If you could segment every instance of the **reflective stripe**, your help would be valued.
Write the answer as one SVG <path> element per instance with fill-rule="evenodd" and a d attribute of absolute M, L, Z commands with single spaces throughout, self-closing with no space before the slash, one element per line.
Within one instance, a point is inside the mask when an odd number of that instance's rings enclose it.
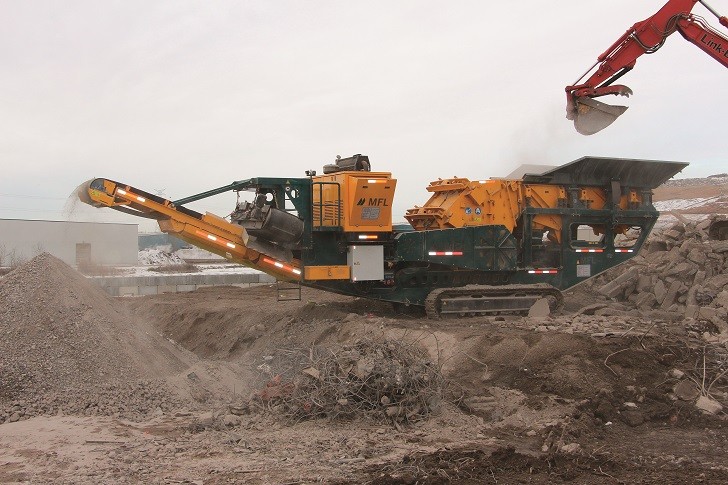
<path fill-rule="evenodd" d="M 620 253 L 631 253 L 635 251 L 632 249 L 615 249 L 615 252 Z"/>
<path fill-rule="evenodd" d="M 359 235 L 358 238 L 360 240 L 374 240 L 378 239 L 378 235 Z"/>
<path fill-rule="evenodd" d="M 536 270 L 529 270 L 528 273 L 531 274 L 557 274 L 559 270 L 553 269 L 546 269 L 544 270 L 538 269 Z"/>
<path fill-rule="evenodd" d="M 116 191 L 117 194 L 124 195 L 128 195 L 128 192 L 120 188 L 117 188 Z M 146 202 L 146 200 L 144 197 L 138 196 L 133 196 L 140 202 Z"/>
<path fill-rule="evenodd" d="M 430 256 L 462 256 L 464 252 L 460 251 L 429 251 L 428 254 Z"/>
<path fill-rule="evenodd" d="M 276 267 L 293 273 L 297 275 L 301 275 L 301 270 L 284 264 L 278 261 L 276 261 L 266 257 L 264 257 L 263 262 L 270 264 Z"/>
<path fill-rule="evenodd" d="M 235 244 L 224 239 L 208 233 L 204 231 L 200 230 L 195 231 L 196 234 L 209 240 L 228 247 L 229 248 L 234 249 L 237 247 Z"/>
<path fill-rule="evenodd" d="M 604 249 L 576 249 L 575 252 L 590 253 L 599 253 L 604 252 Z"/>

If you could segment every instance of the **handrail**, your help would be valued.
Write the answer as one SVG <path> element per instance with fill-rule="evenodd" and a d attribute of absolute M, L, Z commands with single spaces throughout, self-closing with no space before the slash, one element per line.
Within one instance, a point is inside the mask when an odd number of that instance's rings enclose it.
<path fill-rule="evenodd" d="M 313 227 L 341 227 L 341 207 L 342 203 L 341 196 L 341 184 L 336 182 L 319 181 L 321 182 L 313 182 L 312 186 L 318 186 L 318 202 L 312 201 L 312 207 L 314 214 L 317 206 L 319 210 L 318 217 L 318 224 Z M 323 193 L 323 185 L 336 185 L 337 195 L 336 202 L 324 202 Z M 335 207 L 335 219 L 331 221 L 335 224 L 327 225 L 324 224 L 324 207 Z"/>

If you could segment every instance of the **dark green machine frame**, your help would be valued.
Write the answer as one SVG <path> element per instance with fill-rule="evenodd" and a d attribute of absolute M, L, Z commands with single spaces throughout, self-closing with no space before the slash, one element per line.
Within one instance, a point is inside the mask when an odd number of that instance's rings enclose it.
<path fill-rule="evenodd" d="M 563 290 L 626 261 L 637 254 L 660 214 L 652 206 L 651 191 L 683 169 L 688 163 L 590 157 L 586 157 L 541 174 L 523 176 L 524 183 L 563 185 L 570 195 L 561 207 L 544 209 L 527 206 L 519 217 L 514 234 L 501 225 L 493 225 L 424 231 L 414 231 L 408 226 L 398 226 L 375 242 L 355 243 L 384 245 L 385 280 L 381 281 L 301 281 L 303 285 L 343 294 L 422 306 L 428 294 L 434 289 L 460 287 L 473 284 L 490 285 L 546 283 Z M 178 206 L 227 191 L 253 191 L 272 194 L 272 202 L 278 209 L 294 212 L 304 221 L 304 232 L 299 250 L 293 252 L 303 265 L 347 265 L 347 247 L 352 244 L 352 236 L 335 227 L 318 228 L 313 225 L 313 192 L 316 182 L 311 178 L 252 178 L 173 202 Z M 542 248 L 542 239 L 532 231 L 533 217 L 539 214 L 554 214 L 562 219 L 561 245 Z M 605 232 L 601 246 L 576 246 L 571 233 L 574 225 L 601 226 Z M 610 197 L 604 209 L 596 210 L 584 206 L 576 195 L 582 187 L 603 187 Z M 640 235 L 631 248 L 633 252 L 615 252 L 614 227 L 623 225 L 641 228 Z M 624 210 L 619 207 L 620 198 L 634 190 L 641 194 L 642 203 Z M 430 255 L 431 251 L 455 251 L 463 254 L 456 257 Z M 601 252 L 578 252 L 596 248 Z M 537 259 L 545 254 L 546 260 Z"/>

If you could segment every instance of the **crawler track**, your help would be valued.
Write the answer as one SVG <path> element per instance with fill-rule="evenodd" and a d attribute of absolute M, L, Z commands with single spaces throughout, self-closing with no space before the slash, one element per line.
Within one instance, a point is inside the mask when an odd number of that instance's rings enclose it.
<path fill-rule="evenodd" d="M 563 296 L 559 290 L 548 284 L 535 284 L 531 285 L 503 285 L 499 286 L 477 285 L 471 285 L 458 288 L 445 288 L 434 290 L 429 294 L 425 302 L 425 308 L 428 318 L 437 319 L 450 315 L 466 316 L 499 313 L 527 313 L 534 303 L 541 298 L 547 298 L 552 312 L 560 309 L 563 305 Z"/>

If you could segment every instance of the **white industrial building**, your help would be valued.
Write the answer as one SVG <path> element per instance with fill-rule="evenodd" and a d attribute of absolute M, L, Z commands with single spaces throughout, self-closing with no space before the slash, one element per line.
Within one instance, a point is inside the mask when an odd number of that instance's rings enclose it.
<path fill-rule="evenodd" d="M 136 265 L 138 260 L 138 224 L 130 224 L 58 221 L 7 219 L 0 219 L 0 265 L 8 266 L 13 263 L 30 259 L 43 252 L 47 252 L 72 266 L 85 262 L 102 265 Z"/>

